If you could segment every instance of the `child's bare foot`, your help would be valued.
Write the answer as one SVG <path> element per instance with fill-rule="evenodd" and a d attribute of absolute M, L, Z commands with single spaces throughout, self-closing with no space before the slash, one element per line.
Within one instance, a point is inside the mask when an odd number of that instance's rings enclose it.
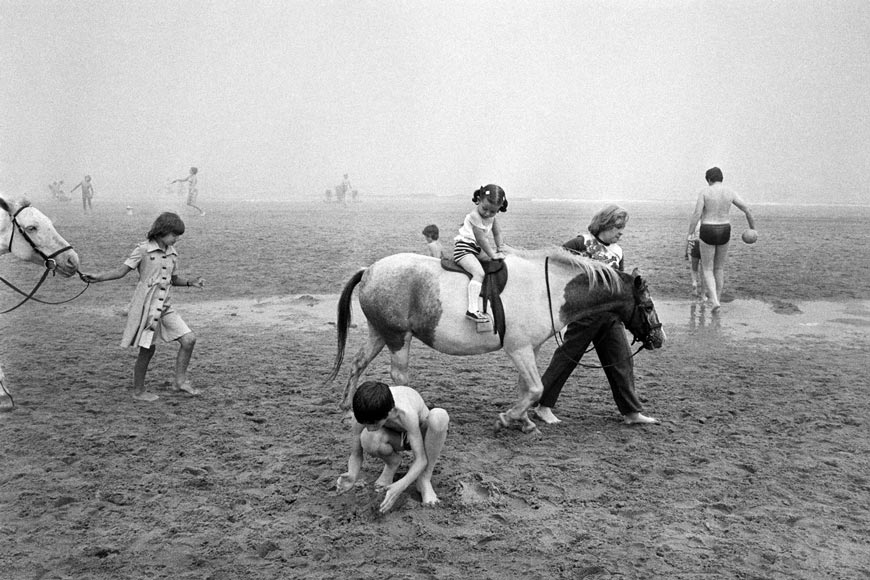
<path fill-rule="evenodd" d="M 186 381 L 180 385 L 176 385 L 176 390 L 180 390 L 188 393 L 191 395 L 197 395 L 201 393 L 201 391 L 192 387 L 190 381 Z"/>
<path fill-rule="evenodd" d="M 158 400 L 159 396 L 153 393 L 145 391 L 144 392 L 136 393 L 133 396 L 134 399 L 145 402 L 152 402 Z"/>
<path fill-rule="evenodd" d="M 651 417 L 646 416 L 640 413 L 629 413 L 624 416 L 624 422 L 627 424 L 657 424 L 661 422 L 658 419 Z"/>
<path fill-rule="evenodd" d="M 422 504 L 425 506 L 433 506 L 440 502 L 430 482 L 422 483 L 418 479 L 416 486 L 422 497 Z"/>
<path fill-rule="evenodd" d="M 552 412 L 551 408 L 543 406 L 538 406 L 531 409 L 531 411 L 534 415 L 548 424 L 556 424 L 562 422 Z"/>

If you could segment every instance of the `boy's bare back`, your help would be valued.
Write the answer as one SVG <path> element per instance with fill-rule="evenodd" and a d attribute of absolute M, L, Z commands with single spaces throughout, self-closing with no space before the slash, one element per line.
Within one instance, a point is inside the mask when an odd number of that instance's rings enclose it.
<path fill-rule="evenodd" d="M 394 400 L 395 405 L 394 410 L 389 416 L 384 426 L 395 431 L 407 432 L 412 421 L 414 421 L 418 427 L 424 425 L 428 418 L 429 410 L 420 394 L 415 390 L 406 386 L 392 386 L 390 390 Z"/>

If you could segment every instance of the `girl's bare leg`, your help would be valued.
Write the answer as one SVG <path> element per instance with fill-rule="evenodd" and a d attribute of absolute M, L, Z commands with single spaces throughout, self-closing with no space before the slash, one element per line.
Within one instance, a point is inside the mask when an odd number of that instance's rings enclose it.
<path fill-rule="evenodd" d="M 134 392 L 133 397 L 138 400 L 149 402 L 157 400 L 159 398 L 156 394 L 145 391 L 145 379 L 147 370 L 156 348 L 153 346 L 149 348 L 140 347 L 134 369 Z"/>
<path fill-rule="evenodd" d="M 192 354 L 196 341 L 195 333 L 191 332 L 184 335 L 178 339 L 179 347 L 176 360 L 175 377 L 175 388 L 186 392 L 192 395 L 196 395 L 201 392 L 197 389 L 193 388 L 187 377 L 187 371 Z"/>

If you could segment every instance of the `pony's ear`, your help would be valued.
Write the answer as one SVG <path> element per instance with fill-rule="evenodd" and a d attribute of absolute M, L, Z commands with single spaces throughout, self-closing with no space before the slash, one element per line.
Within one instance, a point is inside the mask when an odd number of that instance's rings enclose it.
<path fill-rule="evenodd" d="M 11 209 L 6 200 L 2 197 L 0 197 L 0 208 L 1 208 L 8 213 L 11 213 Z"/>
<path fill-rule="evenodd" d="M 639 269 L 633 268 L 632 275 L 634 279 L 634 287 L 639 290 L 643 289 L 646 285 L 645 280 L 641 277 Z"/>

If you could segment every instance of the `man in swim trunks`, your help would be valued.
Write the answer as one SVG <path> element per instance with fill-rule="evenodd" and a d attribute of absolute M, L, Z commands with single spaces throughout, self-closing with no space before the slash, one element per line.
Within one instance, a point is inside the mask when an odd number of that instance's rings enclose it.
<path fill-rule="evenodd" d="M 742 211 L 746 216 L 750 229 L 755 229 L 755 221 L 749 208 L 736 191 L 724 186 L 722 171 L 717 166 L 707 170 L 705 176 L 708 186 L 699 192 L 695 209 L 690 220 L 687 240 L 692 238 L 699 220 L 700 222 L 699 238 L 702 268 L 706 288 L 714 313 L 720 308 L 720 298 L 724 283 L 724 269 L 728 251 L 731 229 L 729 211 L 732 204 Z"/>

